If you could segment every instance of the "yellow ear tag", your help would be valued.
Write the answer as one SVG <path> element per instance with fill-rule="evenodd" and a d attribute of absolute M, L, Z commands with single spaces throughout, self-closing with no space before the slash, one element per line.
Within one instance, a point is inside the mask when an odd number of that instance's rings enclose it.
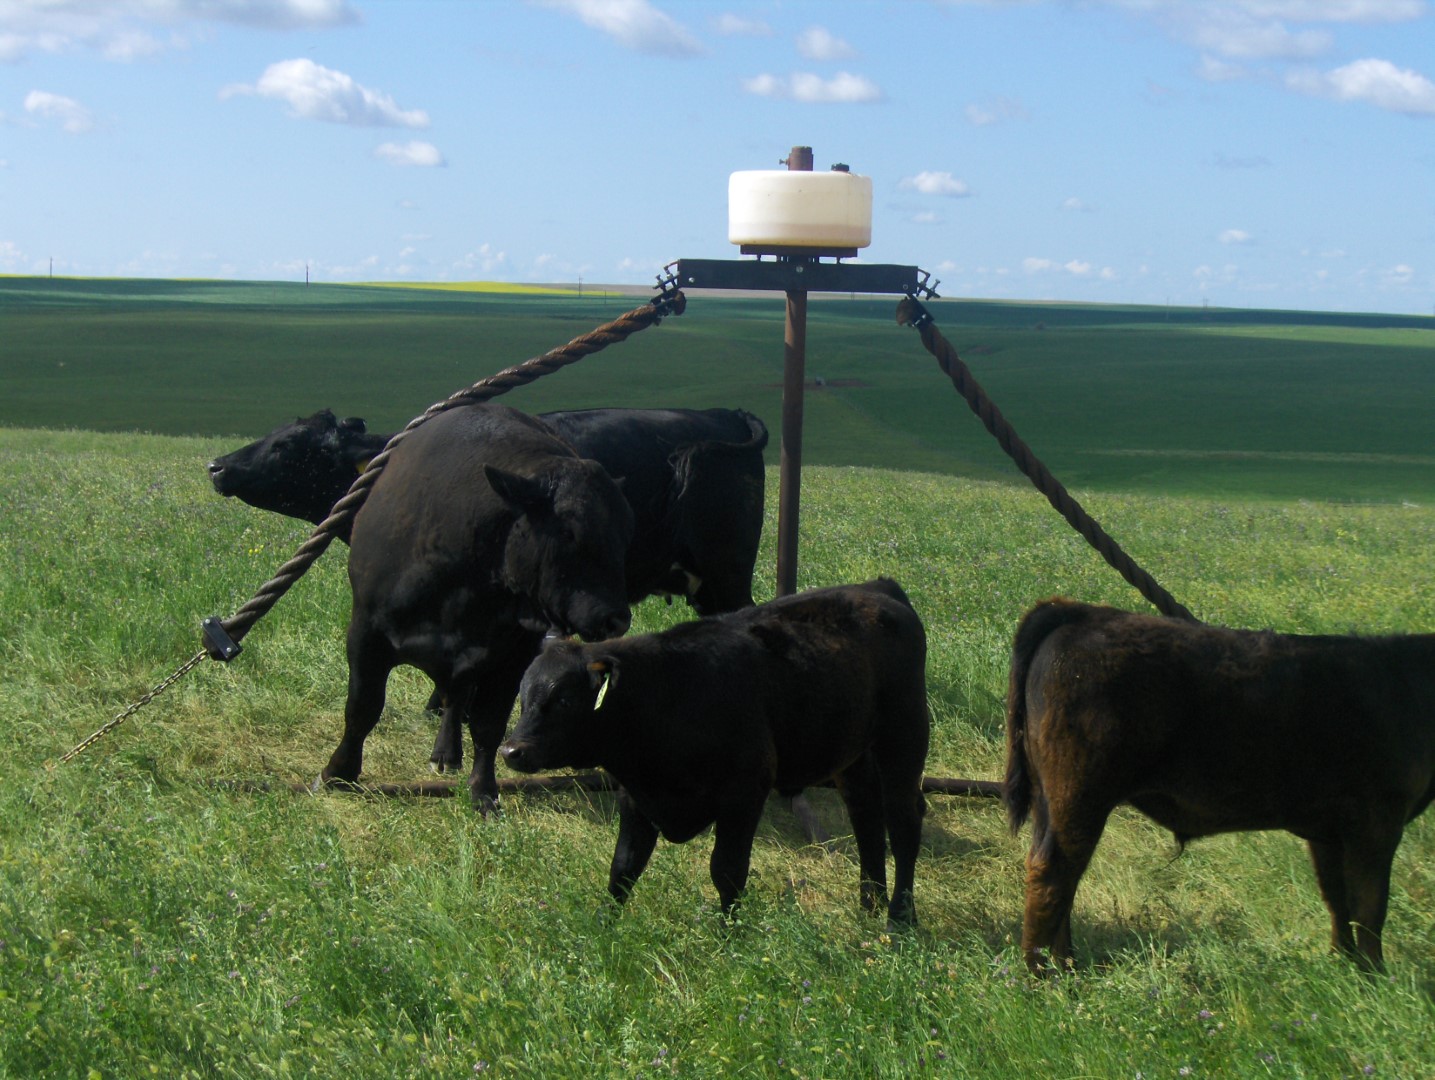
<path fill-rule="evenodd" d="M 597 694 L 594 706 L 594 711 L 597 711 L 603 704 L 609 687 L 610 679 L 609 675 L 605 674 Z"/>
<path fill-rule="evenodd" d="M 365 459 L 356 462 L 356 466 L 357 474 L 362 475 L 367 469 L 372 460 L 373 459 Z"/>

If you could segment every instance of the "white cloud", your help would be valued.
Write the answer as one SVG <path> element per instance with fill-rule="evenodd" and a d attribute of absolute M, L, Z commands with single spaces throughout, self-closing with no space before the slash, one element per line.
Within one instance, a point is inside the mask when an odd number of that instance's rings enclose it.
<path fill-rule="evenodd" d="M 1218 241 L 1225 245 L 1245 245 L 1253 242 L 1253 236 L 1244 230 L 1231 228 L 1223 231 L 1218 235 Z"/>
<path fill-rule="evenodd" d="M 382 144 L 375 149 L 374 156 L 395 165 L 408 166 L 439 167 L 446 164 L 441 152 L 433 144 L 423 141 L 410 141 L 403 144 L 388 142 Z"/>
<path fill-rule="evenodd" d="M 817 61 L 830 61 L 848 59 L 856 57 L 856 50 L 846 41 L 837 37 L 821 26 L 812 26 L 801 32 L 797 37 L 796 44 L 799 54 L 807 59 Z"/>
<path fill-rule="evenodd" d="M 1199 6 L 1183 7 L 1177 18 L 1180 35 L 1197 47 L 1230 59 L 1308 58 L 1324 54 L 1332 46 L 1333 36 L 1325 30 L 1291 30 L 1280 21 L 1264 21 L 1232 5 L 1211 4 Z"/>
<path fill-rule="evenodd" d="M 1357 22 L 1397 22 L 1421 17 L 1426 11 L 1426 0 L 1239 0 L 1239 5 L 1257 17 L 1285 18 L 1302 21 Z"/>
<path fill-rule="evenodd" d="M 969 123 L 978 126 L 989 126 L 1006 121 L 1027 119 L 1028 115 L 1027 111 L 1020 101 L 1005 97 L 1000 97 L 989 103 L 967 105 L 963 111 Z"/>
<path fill-rule="evenodd" d="M 714 32 L 722 36 L 735 37 L 771 37 L 773 33 L 772 27 L 767 23 L 760 20 L 749 19 L 730 13 L 723 13 L 711 22 Z"/>
<path fill-rule="evenodd" d="M 494 249 L 490 244 L 484 243 L 478 249 L 469 252 L 455 263 L 455 269 L 464 272 L 478 271 L 482 273 L 491 273 L 507 265 L 507 253 Z"/>
<path fill-rule="evenodd" d="M 1435 82 L 1412 70 L 1399 68 L 1386 60 L 1366 58 L 1324 73 L 1306 71 L 1294 73 L 1287 80 L 1289 86 L 1303 93 L 1345 101 L 1361 102 L 1391 111 L 1412 115 L 1435 115 Z"/>
<path fill-rule="evenodd" d="M 271 30 L 335 27 L 359 22 L 359 15 L 349 0 L 106 0 L 102 3 L 95 0 L 3 0 L 0 4 L 0 61 L 15 61 L 33 53 L 60 53 L 82 49 L 92 49 L 113 60 L 126 61 L 185 45 L 185 26 L 224 23 Z"/>
<path fill-rule="evenodd" d="M 1073 196 L 1065 199 L 1061 204 L 1061 209 L 1065 211 L 1074 212 L 1093 212 L 1095 208 L 1078 197 Z"/>
<path fill-rule="evenodd" d="M 967 184 L 946 171 L 922 171 L 912 176 L 903 178 L 899 183 L 899 188 L 905 190 L 913 190 L 926 195 L 933 195 L 957 198 L 969 196 L 971 192 Z"/>
<path fill-rule="evenodd" d="M 621 45 L 639 52 L 676 57 L 699 55 L 705 50 L 686 28 L 646 0 L 531 0 L 539 5 L 567 12 L 577 17 L 586 25 L 609 37 Z"/>
<path fill-rule="evenodd" d="M 387 126 L 423 128 L 429 125 L 428 114 L 421 110 L 401 110 L 390 96 L 364 87 L 347 74 L 324 67 L 304 58 L 276 62 L 269 66 L 254 86 L 243 85 L 226 87 L 219 96 L 225 98 L 239 94 L 252 94 L 285 102 L 291 115 L 304 119 L 359 126 Z"/>
<path fill-rule="evenodd" d="M 864 76 L 841 72 L 829 79 L 810 73 L 795 73 L 786 79 L 769 74 L 762 74 L 743 81 L 742 86 L 747 93 L 758 96 L 812 103 L 861 103 L 881 100 L 883 95 L 880 88 Z"/>
<path fill-rule="evenodd" d="M 934 212 L 930 211 L 925 211 L 914 214 L 911 218 L 911 222 L 919 224 L 938 224 L 942 222 L 941 216 Z"/>
<path fill-rule="evenodd" d="M 48 92 L 35 90 L 27 94 L 24 103 L 25 112 L 40 119 L 58 122 L 64 131 L 71 134 L 82 134 L 92 129 L 94 125 L 93 117 L 89 110 L 73 99 Z"/>
<path fill-rule="evenodd" d="M 1197 68 L 1197 76 L 1205 81 L 1213 83 L 1235 82 L 1247 78 L 1249 73 L 1245 67 L 1204 54 Z"/>
<path fill-rule="evenodd" d="M 165 43 L 146 31 L 119 31 L 102 44 L 101 49 L 106 58 L 114 61 L 127 62 L 159 54 L 165 50 Z"/>
<path fill-rule="evenodd" d="M 1065 273 L 1074 277 L 1085 278 L 1095 276 L 1104 281 L 1114 281 L 1119 276 L 1112 267 L 1103 267 L 1098 270 L 1094 264 L 1085 260 L 1073 259 L 1061 264 L 1052 259 L 1036 257 L 1026 257 L 1021 264 L 1023 271 L 1030 275 L 1049 273 Z"/>

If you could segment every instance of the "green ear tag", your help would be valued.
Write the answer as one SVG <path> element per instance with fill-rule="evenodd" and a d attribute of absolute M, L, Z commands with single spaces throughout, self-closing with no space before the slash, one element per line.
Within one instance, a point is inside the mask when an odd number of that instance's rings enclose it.
<path fill-rule="evenodd" d="M 597 694 L 594 706 L 595 711 L 602 706 L 609 688 L 610 676 L 605 674 Z"/>

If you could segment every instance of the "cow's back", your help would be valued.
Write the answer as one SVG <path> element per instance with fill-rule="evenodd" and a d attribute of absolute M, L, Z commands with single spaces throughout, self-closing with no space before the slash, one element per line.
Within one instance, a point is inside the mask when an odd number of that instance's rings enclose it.
<path fill-rule="evenodd" d="M 1034 649 L 1026 679 L 1028 753 L 1036 752 L 1046 788 L 1065 782 L 1107 786 L 1113 802 L 1128 801 L 1182 838 L 1251 829 L 1283 828 L 1309 838 L 1372 802 L 1399 803 L 1411 817 L 1429 803 L 1435 781 L 1435 635 L 1390 638 L 1292 635 L 1223 628 L 1082 605 L 1086 618 L 1057 627 Z"/>
<path fill-rule="evenodd" d="M 768 440 L 767 429 L 758 418 L 742 410 L 704 409 L 599 409 L 545 413 L 539 417 L 582 456 L 598 461 L 610 475 L 620 480 L 637 521 L 628 555 L 630 600 L 655 592 L 687 594 L 701 615 L 729 611 L 751 603 L 751 578 L 761 533 L 765 492 L 765 476 L 762 454 Z"/>
<path fill-rule="evenodd" d="M 510 407 L 474 404 L 442 412 L 409 433 L 395 449 L 354 521 L 350 560 L 350 582 L 375 582 L 397 572 L 429 575 L 441 568 L 441 577 L 487 575 L 482 559 L 475 559 L 502 542 L 502 531 L 514 516 L 483 477 L 483 466 L 489 465 L 522 475 L 532 475 L 556 459 L 571 459 L 574 453 L 535 419 Z"/>
<path fill-rule="evenodd" d="M 864 584 L 810 590 L 723 617 L 750 635 L 755 667 L 773 672 L 764 702 L 765 718 L 778 754 L 778 790 L 790 793 L 827 777 L 846 763 L 835 759 L 885 739 L 891 751 L 924 755 L 929 735 L 925 682 L 926 639 L 922 622 L 896 583 L 884 579 Z"/>

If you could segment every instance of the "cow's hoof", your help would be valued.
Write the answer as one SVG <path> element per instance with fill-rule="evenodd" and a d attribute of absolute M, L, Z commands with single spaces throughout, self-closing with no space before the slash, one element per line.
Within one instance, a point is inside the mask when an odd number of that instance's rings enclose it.
<path fill-rule="evenodd" d="M 496 797 L 482 796 L 474 796 L 473 801 L 473 808 L 485 821 L 491 817 L 501 819 L 503 815 L 503 809 Z"/>

